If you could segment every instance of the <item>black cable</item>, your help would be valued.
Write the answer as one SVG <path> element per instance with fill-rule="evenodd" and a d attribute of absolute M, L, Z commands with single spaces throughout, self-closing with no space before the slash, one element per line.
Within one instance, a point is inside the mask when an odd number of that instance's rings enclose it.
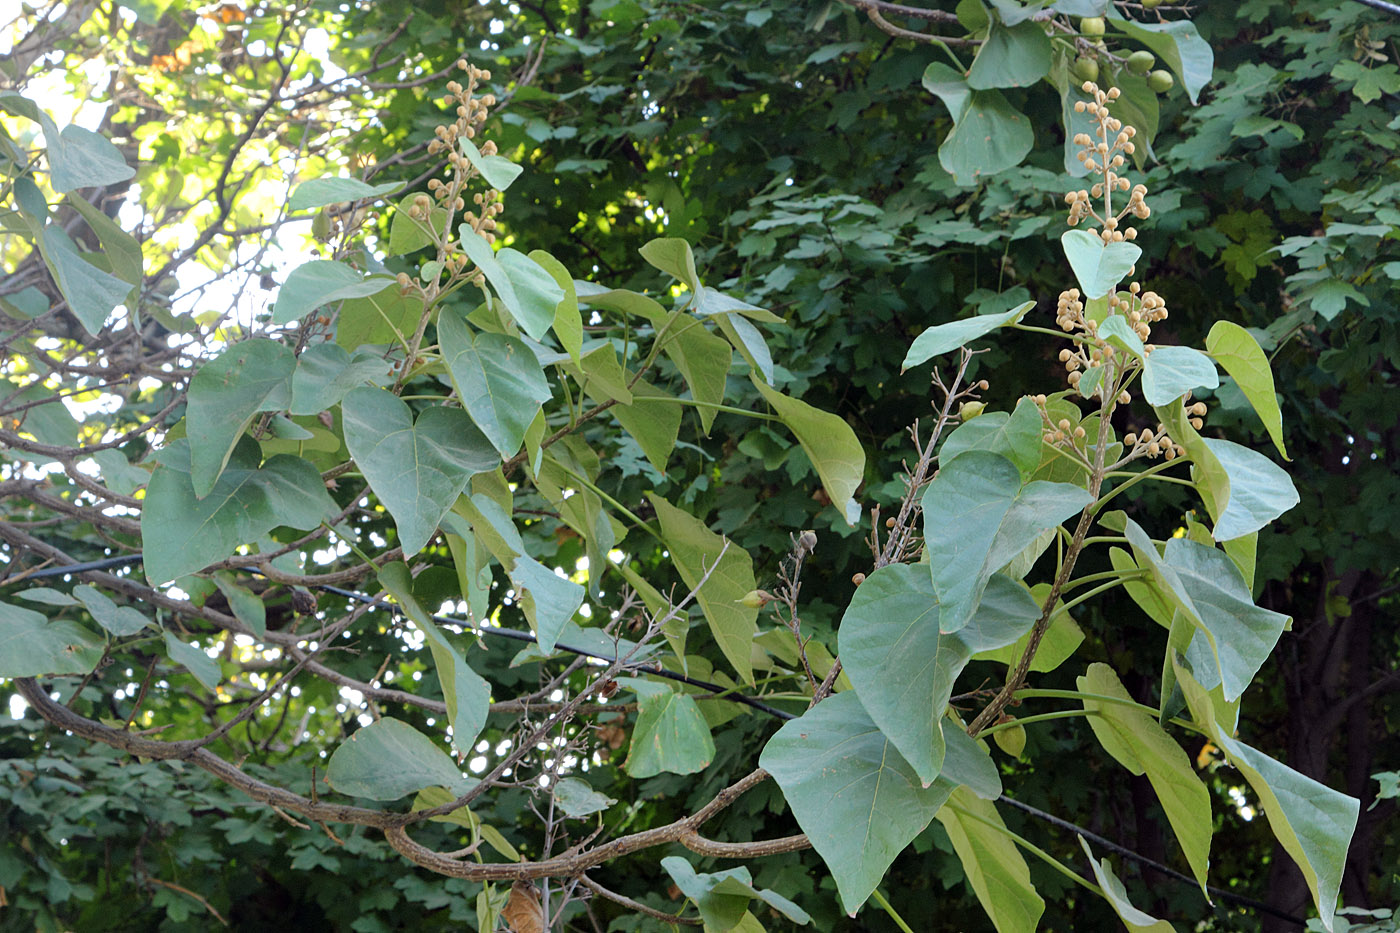
<path fill-rule="evenodd" d="M 1189 876 L 1121 846 L 1078 825 L 1002 794 L 999 800 L 1040 820 L 1080 835 L 1099 846 L 1174 879 L 1195 886 L 1197 881 Z M 626 663 L 626 669 L 697 687 L 736 703 L 748 706 L 784 721 L 796 719 L 799 715 L 775 708 L 724 686 L 667 670 L 654 662 L 639 661 Z M 141 554 L 136 554 L 77 564 L 49 567 L 24 575 L 24 580 L 98 570 L 141 562 Z M 503 628 L 477 626 L 465 620 L 446 616 L 432 615 L 433 622 L 458 626 L 483 636 L 492 636 L 528 643 L 537 643 L 537 637 L 532 633 Z M 1306 923 L 1300 918 L 1274 908 L 1263 902 L 1208 885 L 1206 889 L 1223 900 L 1260 911 L 1302 926 Z M 379 598 L 335 586 L 320 585 L 319 590 L 402 614 L 402 607 Z M 582 657 L 608 662 L 617 661 L 615 657 L 556 642 L 556 650 Z"/>
<path fill-rule="evenodd" d="M 14 579 L 0 577 L 0 585 L 4 585 L 34 579 L 65 575 L 89 571 L 103 570 L 140 563 L 143 559 L 140 553 L 74 564 L 44 567 L 29 572 L 19 571 Z"/>
<path fill-rule="evenodd" d="M 1355 0 L 1355 2 L 1395 15 L 1400 16 L 1400 6 L 1387 0 Z"/>

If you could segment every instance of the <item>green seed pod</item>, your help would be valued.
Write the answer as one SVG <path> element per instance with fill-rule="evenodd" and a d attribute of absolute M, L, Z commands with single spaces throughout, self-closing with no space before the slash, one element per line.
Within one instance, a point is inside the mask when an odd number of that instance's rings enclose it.
<path fill-rule="evenodd" d="M 1087 36 L 1100 36 L 1104 35 L 1106 28 L 1106 23 L 1104 18 L 1100 17 L 1087 17 L 1080 20 L 1080 33 Z"/>
<path fill-rule="evenodd" d="M 1078 78 L 1084 81 L 1097 81 L 1100 70 L 1098 62 L 1094 57 L 1084 56 L 1077 59 L 1074 65 L 1074 72 Z"/>
<path fill-rule="evenodd" d="M 1131 54 L 1126 61 L 1126 69 L 1135 74 L 1144 75 L 1151 71 L 1156 62 L 1155 56 L 1151 52 L 1140 50 Z"/>
<path fill-rule="evenodd" d="M 1150 89 L 1156 93 L 1160 94 L 1165 93 L 1171 89 L 1174 85 L 1174 79 L 1172 75 L 1169 71 L 1159 69 L 1151 72 L 1147 77 L 1147 82 Z"/>

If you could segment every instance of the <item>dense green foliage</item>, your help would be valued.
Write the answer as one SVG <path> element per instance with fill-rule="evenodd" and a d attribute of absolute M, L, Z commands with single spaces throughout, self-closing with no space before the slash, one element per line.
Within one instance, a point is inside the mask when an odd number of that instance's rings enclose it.
<path fill-rule="evenodd" d="M 48 126 L 3 92 L 5 424 L 3 677 L 37 674 L 75 713 L 127 736 L 187 741 L 246 715 L 209 747 L 256 779 L 317 801 L 392 800 L 422 788 L 424 807 L 450 801 L 573 698 L 591 704 L 472 805 L 473 819 L 413 826 L 415 842 L 497 864 L 675 824 L 760 764 L 772 773 L 703 827 L 708 840 L 772 840 L 804 829 L 815 846 L 742 862 L 675 842 L 605 862 L 596 882 L 668 913 L 784 929 L 809 914 L 814 929 L 1024 929 L 1062 929 L 1110 928 L 1115 907 L 985 827 L 1000 822 L 1087 880 L 1185 928 L 1235 929 L 1305 916 L 1316 901 L 1377 908 L 1396 902 L 1397 572 L 1396 255 L 1397 21 L 1357 3 L 1208 3 L 1170 46 L 1110 15 L 1102 49 L 1077 17 L 1103 4 L 1064 2 L 1060 33 L 1007 0 L 898 23 L 952 38 L 945 48 L 883 32 L 852 4 L 638 0 L 470 5 L 387 2 L 347 9 L 149 3 L 17 22 L 10 78 L 43 78 L 100 101 L 100 135 Z M 201 928 L 214 914 L 249 930 L 290 923 L 361 930 L 477 927 L 510 891 L 414 867 L 371 829 L 259 806 L 188 761 L 152 761 L 43 726 L 32 709 L 0 731 L 0 888 L 5 929 Z M 1091 298 L 1127 280 L 1094 238 L 1060 241 L 1064 194 L 1077 187 L 1072 104 L 1087 60 L 1124 93 L 1114 110 L 1139 131 L 1130 174 L 1151 190 L 1136 274 L 1171 306 L 1146 357 L 1131 328 L 1108 337 L 1134 404 L 1085 418 L 1087 469 L 1056 470 L 1057 419 L 1083 417 L 1068 395 L 1053 298 L 1077 283 Z M 1074 573 L 1112 586 L 1049 627 L 1014 715 L 1027 724 L 978 719 L 1050 594 L 1080 509 L 1098 493 L 1091 449 L 1164 424 L 1197 472 L 1113 498 Z M 847 670 L 834 695 L 789 724 L 692 683 L 620 676 L 619 715 L 579 691 L 615 689 L 553 643 L 615 657 L 608 620 L 672 670 L 799 716 L 838 655 Z M 557 875 L 547 901 L 572 928 L 664 929 Z M 838 750 L 831 767 L 895 778 L 894 797 L 843 809 L 810 757 L 812 736 Z M 980 379 L 990 386 L 942 435 L 939 478 L 900 507 L 936 416 Z M 430 140 L 460 104 L 490 142 L 445 175 Z M 425 183 L 480 173 L 463 206 L 485 238 L 443 229 Z M 992 799 L 1005 794 L 1184 874 L 1186 884 L 1097 847 L 1059 826 Z M 461 56 L 486 69 L 493 112 L 441 98 Z M 525 649 L 428 619 L 442 606 L 540 639 Z M 871 558 L 872 523 L 881 543 L 924 530 L 926 566 Z M 145 565 L 23 581 L 63 565 L 140 551 Z M 929 391 L 930 364 L 950 379 L 966 341 L 981 349 L 952 395 Z M 1008 576 L 1002 565 L 1066 521 L 1051 555 Z M 446 726 L 481 737 L 465 773 L 442 751 Z M 404 613 L 390 617 L 322 585 L 389 593 Z M 941 715 L 948 700 L 996 743 L 991 756 Z M 1155 94 L 1130 53 L 1148 48 L 1176 88 Z M 921 618 L 940 613 L 913 644 L 889 641 L 890 620 Z M 1208 849 L 1211 882 L 1274 910 L 1200 895 Z M 1177 398 L 1189 388 L 1209 412 L 1199 437 Z M 1103 343 L 1082 326 L 1083 371 L 1103 362 Z M 269 561 L 326 520 L 336 531 Z M 119 445 L 73 454 L 151 419 Z M 290 689 L 269 687 L 312 650 Z M 1000 500 L 999 525 L 971 515 Z M 805 660 L 785 624 L 799 615 Z"/>

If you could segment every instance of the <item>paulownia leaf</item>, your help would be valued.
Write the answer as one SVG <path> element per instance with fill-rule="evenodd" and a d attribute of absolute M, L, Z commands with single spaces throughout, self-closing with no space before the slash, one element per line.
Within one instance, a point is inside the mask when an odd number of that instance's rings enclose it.
<path fill-rule="evenodd" d="M 940 97 L 949 110 L 954 126 L 938 149 L 940 165 L 961 185 L 974 184 L 981 176 L 994 174 L 1019 164 L 1034 144 L 1034 134 L 1027 117 L 1011 105 L 999 90 L 973 90 L 957 71 L 945 64 L 936 61 L 925 69 L 923 87 Z"/>
<path fill-rule="evenodd" d="M 646 261 L 656 268 L 671 275 L 687 286 L 693 294 L 699 294 L 702 289 L 690 244 L 682 238 L 658 238 L 650 241 L 638 250 Z"/>
<path fill-rule="evenodd" d="M 346 446 L 372 488 L 395 519 L 405 557 L 415 554 L 426 544 L 473 474 L 489 471 L 500 463 L 499 456 L 463 410 L 438 406 L 427 409 L 415 421 L 408 405 L 384 389 L 361 387 L 348 392 L 341 406 Z"/>
<path fill-rule="evenodd" d="M 41 613 L 0 601 L 0 677 L 10 678 L 65 674 L 86 674 L 92 671 L 103 654 L 103 641 L 76 623 L 66 620 L 49 622 Z"/>
<path fill-rule="evenodd" d="M 759 763 L 778 783 L 797 820 L 836 881 L 843 907 L 853 916 L 878 885 L 895 857 L 925 828 L 959 784 L 967 784 L 975 794 L 993 798 L 1000 795 L 1001 785 L 995 766 L 983 748 L 960 730 L 949 730 L 947 755 L 942 773 L 932 786 L 924 787 L 913 770 L 865 712 L 855 691 L 833 694 L 795 720 L 785 723 L 766 745 Z"/>
<path fill-rule="evenodd" d="M 467 784 L 460 770 L 436 743 L 406 723 L 388 717 L 384 717 L 357 731 L 333 753 L 327 766 L 326 779 L 339 793 L 377 800 L 394 800 L 427 787 L 442 787 L 455 794 L 465 790 Z"/>
<path fill-rule="evenodd" d="M 389 373 L 389 366 L 382 355 L 369 351 L 357 350 L 353 355 L 337 344 L 321 343 L 307 349 L 296 359 L 296 368 L 291 377 L 291 398 L 288 412 L 295 416 L 314 415 L 328 410 L 340 402 L 349 391 L 366 383 L 382 380 Z"/>
<path fill-rule="evenodd" d="M 1029 477 L 1040 464 L 1043 428 L 1040 410 L 1030 398 L 1021 398 L 1013 413 L 999 412 L 986 412 L 957 427 L 943 443 L 938 453 L 940 467 L 946 466 L 959 454 L 972 450 L 983 450 L 1002 455 L 1016 464 L 1024 479 Z"/>
<path fill-rule="evenodd" d="M 992 801 L 979 799 L 963 787 L 954 790 L 948 806 L 939 811 L 938 818 L 947 832 L 966 874 L 969 883 L 999 933 L 1034 933 L 1044 909 L 1044 903 L 1031 882 L 1028 868 L 1016 844 L 1004 831 L 1005 825 Z"/>
<path fill-rule="evenodd" d="M 347 265 L 333 260 L 312 260 L 292 270 L 281 287 L 272 309 L 272 323 L 285 324 L 298 320 L 321 306 L 345 299 L 361 298 L 376 294 L 392 284 L 393 280 L 386 276 L 367 276 Z"/>
<path fill-rule="evenodd" d="M 692 697 L 678 692 L 663 684 L 634 679 L 629 685 L 638 696 L 638 712 L 624 769 L 633 778 L 651 777 L 659 773 L 690 774 L 703 770 L 714 759 L 715 747 L 707 723 Z"/>
<path fill-rule="evenodd" d="M 1223 439 L 1203 438 L 1202 442 L 1215 457 L 1228 480 L 1228 498 L 1216 519 L 1213 535 L 1217 540 L 1230 541 L 1258 531 L 1300 502 L 1299 495 L 1288 474 L 1265 456 L 1247 447 Z"/>
<path fill-rule="evenodd" d="M 263 338 L 254 338 L 232 345 L 199 369 L 191 380 L 186 415 L 186 434 L 190 441 L 191 475 L 195 494 L 201 498 L 209 494 L 245 429 L 257 413 L 285 409 L 290 401 L 290 389 L 295 360 L 291 349 L 275 341 Z"/>
<path fill-rule="evenodd" d="M 751 381 L 797 438 L 813 464 L 832 503 L 843 516 L 848 524 L 854 526 L 860 519 L 860 506 L 854 499 L 854 494 L 864 478 L 865 454 L 854 432 L 842 418 L 787 396 L 751 377 Z"/>
<path fill-rule="evenodd" d="M 1133 707 L 1085 698 L 1083 705 L 1091 714 L 1088 721 L 1100 743 L 1113 758 L 1135 775 L 1146 774 L 1182 847 L 1194 875 L 1207 897 L 1205 886 L 1213 828 L 1209 793 L 1180 745 L 1169 736 L 1153 716 Z M 1132 700 L 1110 666 L 1094 662 L 1077 681 L 1078 689 L 1085 693 Z"/>
<path fill-rule="evenodd" d="M 939 776 L 945 754 L 944 715 L 957 678 L 974 653 L 1014 643 L 1033 623 L 1041 610 L 1023 586 L 999 574 L 992 578 L 973 620 L 954 634 L 939 632 L 940 604 L 926 569 L 918 565 L 894 564 L 876 570 L 860 585 L 842 619 L 839 634 L 839 652 L 843 666 L 868 715 L 892 741 L 926 788 Z"/>
<path fill-rule="evenodd" d="M 1325 929 L 1332 930 L 1336 903 L 1347 852 L 1359 817 L 1359 801 L 1299 773 L 1233 737 L 1217 725 L 1217 715 L 1210 696 L 1178 658 L 1173 658 L 1176 676 L 1196 724 L 1202 727 L 1254 790 L 1276 838 L 1302 871 Z"/>
<path fill-rule="evenodd" d="M 1179 346 L 1161 346 L 1145 357 L 1142 379 L 1143 398 L 1151 405 L 1165 405 L 1182 396 L 1185 392 L 1199 387 L 1214 389 L 1219 386 L 1219 378 L 1214 364 L 1209 357 L 1189 347 Z"/>
<path fill-rule="evenodd" d="M 297 186 L 286 205 L 289 212 L 317 208 L 338 203 L 362 200 L 374 200 L 397 191 L 402 186 L 402 182 L 393 181 L 375 185 L 371 185 L 358 178 L 320 178 L 310 179 Z"/>
<path fill-rule="evenodd" d="M 674 563 L 686 585 L 696 590 L 696 599 L 703 611 L 713 635 L 722 652 L 745 682 L 753 683 L 752 642 L 757 630 L 756 621 L 758 610 L 745 606 L 741 601 L 744 595 L 755 589 L 752 561 L 747 552 L 731 541 L 725 548 L 725 539 L 711 531 L 696 517 L 673 506 L 661 496 L 652 493 L 648 497 L 656 512 L 662 535 Z M 699 582 L 709 573 L 702 587 Z"/>
<path fill-rule="evenodd" d="M 1105 244 L 1101 238 L 1084 230 L 1070 230 L 1061 235 L 1061 241 L 1064 251 L 1079 284 L 1087 298 L 1096 299 L 1108 294 L 1125 277 L 1141 255 L 1141 249 L 1133 243 L 1122 241 Z"/>
<path fill-rule="evenodd" d="M 90 585 L 78 585 L 73 588 L 73 596 L 77 598 L 102 628 L 117 637 L 136 634 L 153 622 L 132 606 L 119 606 L 105 594 Z"/>
<path fill-rule="evenodd" d="M 518 339 L 499 334 L 469 332 L 465 325 L 450 312 L 439 315 L 438 333 L 444 359 L 463 406 L 472 419 L 503 457 L 513 456 L 520 448 L 526 431 L 551 395 L 543 370 L 528 346 Z"/>
<path fill-rule="evenodd" d="M 40 242 L 43 258 L 59 289 L 70 308 L 89 334 L 96 335 L 102 328 L 111 312 L 125 301 L 132 289 L 131 285 L 120 278 L 94 265 L 82 256 L 73 242 L 61 228 L 52 224 L 44 229 Z"/>
<path fill-rule="evenodd" d="M 168 630 L 163 632 L 167 655 L 175 662 L 183 666 L 208 690 L 216 690 L 222 677 L 219 665 L 202 649 L 196 646 L 182 641 Z"/>
<path fill-rule="evenodd" d="M 927 488 L 922 499 L 926 545 L 933 582 L 941 603 L 940 627 L 946 632 L 956 632 L 972 618 L 987 582 L 995 572 L 1016 557 L 1041 534 L 1083 509 L 1093 500 L 1087 490 L 1071 484 L 1036 481 L 1023 485 L 1018 467 L 1005 457 L 985 451 L 968 451 L 945 466 Z"/>
<path fill-rule="evenodd" d="M 1008 28 L 1000 23 L 994 22 L 986 39 L 977 53 L 967 77 L 967 85 L 976 90 L 1013 87 L 1030 87 L 1049 73 L 1053 51 L 1051 42 L 1042 25 L 1034 22 L 1022 22 Z"/>
<path fill-rule="evenodd" d="M 901 371 L 905 371 L 934 357 L 961 347 L 973 340 L 998 328 L 1019 320 L 1036 303 L 1028 301 L 1010 310 L 951 322 L 930 327 L 917 337 L 911 346 L 902 364 Z"/>
<path fill-rule="evenodd" d="M 522 167 L 499 155 L 484 155 L 469 138 L 463 136 L 458 139 L 464 154 L 490 186 L 500 191 L 505 191 L 523 171 Z"/>
<path fill-rule="evenodd" d="M 1091 868 L 1104 896 L 1129 931 L 1148 931 L 1148 933 L 1174 933 L 1174 927 L 1166 921 L 1157 919 L 1135 907 L 1128 898 L 1126 888 L 1113 872 L 1107 859 L 1095 860 L 1087 842 L 1081 835 L 1079 841 L 1090 861 Z"/>
<path fill-rule="evenodd" d="M 413 581 L 406 564 L 396 561 L 385 565 L 378 573 L 379 582 L 391 594 L 414 625 L 423 635 L 432 653 L 452 729 L 452 743 L 461 751 L 469 751 L 485 723 L 490 703 L 490 687 L 468 664 L 412 594 Z"/>
<path fill-rule="evenodd" d="M 1281 412 L 1278 404 L 1273 376 L 1267 357 L 1255 338 L 1244 328 L 1232 322 L 1221 320 L 1213 325 L 1206 339 L 1207 352 L 1219 363 L 1234 380 L 1260 418 L 1283 459 L 1288 460 L 1283 438 Z"/>
<path fill-rule="evenodd" d="M 749 870 L 743 866 L 713 873 L 697 873 L 684 858 L 672 856 L 662 860 L 661 864 L 684 895 L 695 903 L 708 930 L 721 931 L 742 930 L 745 919 L 750 902 L 754 899 L 760 899 L 793 922 L 804 925 L 810 922 L 810 916 L 793 902 L 773 891 L 754 888 Z"/>
<path fill-rule="evenodd" d="M 618 801 L 596 791 L 582 778 L 571 776 L 559 780 L 553 785 L 552 790 L 555 803 L 567 816 L 578 819 L 599 812 L 605 811 Z"/>

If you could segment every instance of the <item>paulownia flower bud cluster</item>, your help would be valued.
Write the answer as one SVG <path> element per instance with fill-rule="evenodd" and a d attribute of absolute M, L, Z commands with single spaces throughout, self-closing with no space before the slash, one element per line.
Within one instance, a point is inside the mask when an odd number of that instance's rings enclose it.
<path fill-rule="evenodd" d="M 1090 230 L 1108 243 L 1136 239 L 1136 229 L 1122 226 L 1122 221 L 1130 214 L 1139 219 L 1146 219 L 1151 213 L 1145 199 L 1147 188 L 1141 184 L 1133 186 L 1117 172 L 1136 151 L 1136 130 L 1110 115 L 1108 104 L 1121 96 L 1118 88 L 1102 90 L 1095 83 L 1086 81 L 1081 90 L 1093 97 L 1093 101 L 1080 101 L 1075 104 L 1075 112 L 1090 114 L 1097 122 L 1094 134 L 1078 133 L 1072 141 L 1082 148 L 1077 157 L 1090 173 L 1104 176 L 1089 188 L 1068 192 L 1065 202 L 1070 206 L 1069 225 L 1075 226 L 1088 219 L 1101 225 L 1101 230 Z M 1115 213 L 1113 209 L 1113 194 L 1119 191 L 1129 191 L 1128 203 Z M 1095 209 L 1093 201 L 1103 200 L 1102 213 Z"/>

